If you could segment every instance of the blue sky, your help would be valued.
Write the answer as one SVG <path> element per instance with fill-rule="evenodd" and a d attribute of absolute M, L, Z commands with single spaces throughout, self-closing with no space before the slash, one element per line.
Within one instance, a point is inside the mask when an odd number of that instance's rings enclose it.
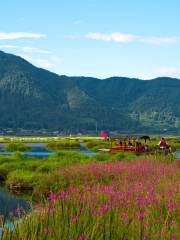
<path fill-rule="evenodd" d="M 19 55 L 23 57 L 38 67 L 42 67 L 55 72 L 61 75 L 80 76 L 80 75 L 104 78 L 111 76 L 119 76 L 136 77 L 144 79 L 148 79 L 159 76 L 168 76 L 180 78 L 180 29 L 179 25 L 180 21 L 180 0 L 74 0 L 32 0 L 28 1 L 20 0 L 7 0 L 1 1 L 0 28 L 0 49 L 7 52 Z"/>

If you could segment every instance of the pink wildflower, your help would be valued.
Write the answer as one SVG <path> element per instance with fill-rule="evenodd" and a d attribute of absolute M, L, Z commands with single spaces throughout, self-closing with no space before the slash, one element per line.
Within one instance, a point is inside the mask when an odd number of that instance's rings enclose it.
<path fill-rule="evenodd" d="M 172 236 L 173 237 L 170 239 L 175 240 L 177 239 L 177 237 L 176 233 L 173 233 Z"/>
<path fill-rule="evenodd" d="M 49 232 L 48 228 L 45 228 L 44 230 L 44 234 L 46 237 L 49 233 Z"/>
<path fill-rule="evenodd" d="M 81 215 L 84 216 L 85 214 L 85 210 L 83 209 L 81 209 Z"/>
<path fill-rule="evenodd" d="M 77 222 L 78 218 L 75 214 L 72 218 L 73 223 L 74 222 Z"/>
<path fill-rule="evenodd" d="M 128 213 L 123 213 L 122 216 L 122 220 L 124 221 L 128 221 L 129 220 L 129 216 Z"/>
<path fill-rule="evenodd" d="M 169 212 L 170 210 L 171 212 L 174 207 L 174 204 L 170 203 L 168 205 Z"/>
<path fill-rule="evenodd" d="M 139 216 L 141 217 L 139 218 L 144 218 L 145 217 L 145 213 L 144 212 L 140 212 Z"/>
<path fill-rule="evenodd" d="M 98 214 L 96 210 L 93 211 L 93 216 L 96 217 L 98 216 Z"/>
<path fill-rule="evenodd" d="M 109 206 L 108 205 L 104 205 L 102 208 L 102 213 L 105 214 L 108 212 L 109 208 Z"/>
<path fill-rule="evenodd" d="M 78 240 L 87 240 L 87 237 L 84 235 L 82 235 L 78 237 Z"/>

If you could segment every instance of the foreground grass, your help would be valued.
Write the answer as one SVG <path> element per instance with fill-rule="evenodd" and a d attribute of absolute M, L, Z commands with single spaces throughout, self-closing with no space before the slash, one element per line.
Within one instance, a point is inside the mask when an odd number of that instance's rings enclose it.
<path fill-rule="evenodd" d="M 21 239 L 26 240 L 41 239 L 56 240 L 60 239 L 68 240 L 72 239 L 78 240 L 131 239 L 136 240 L 151 239 L 155 240 L 180 239 L 179 222 L 180 224 L 179 211 L 179 163 L 176 161 L 166 163 L 165 161 L 139 159 L 132 160 L 128 161 L 103 161 L 68 167 L 62 167 L 56 172 L 56 176 L 60 176 L 61 187 L 58 185 L 58 191 L 49 193 L 47 201 L 37 204 L 34 211 L 18 222 L 14 221 L 14 227 L 13 231 L 4 227 L 1 239 L 6 240 L 12 239 L 17 240 Z M 52 175 L 49 180 L 51 182 Z M 52 182 L 56 181 L 53 178 Z"/>

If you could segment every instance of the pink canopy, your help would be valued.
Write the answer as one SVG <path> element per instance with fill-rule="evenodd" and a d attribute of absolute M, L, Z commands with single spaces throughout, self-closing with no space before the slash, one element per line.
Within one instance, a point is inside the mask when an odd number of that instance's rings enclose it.
<path fill-rule="evenodd" d="M 101 131 L 101 135 L 100 133 L 101 137 L 102 137 L 106 139 L 107 138 L 107 134 L 103 131 Z"/>

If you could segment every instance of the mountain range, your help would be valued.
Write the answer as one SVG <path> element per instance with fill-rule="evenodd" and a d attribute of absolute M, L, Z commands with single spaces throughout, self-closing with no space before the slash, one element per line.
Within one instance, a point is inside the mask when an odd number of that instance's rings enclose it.
<path fill-rule="evenodd" d="M 162 77 L 151 80 L 141 80 L 133 78 L 117 77 L 113 77 L 105 79 L 100 79 L 89 77 L 70 77 L 53 73 L 44 69 L 38 68 L 22 58 L 18 56 L 0 51 L 0 129 L 9 128 L 16 129 L 20 128 L 27 129 L 45 129 L 69 133 L 79 133 L 94 132 L 102 129 L 107 131 L 130 132 L 141 132 L 156 133 L 166 131 L 180 134 L 180 80 L 174 78 Z"/>

